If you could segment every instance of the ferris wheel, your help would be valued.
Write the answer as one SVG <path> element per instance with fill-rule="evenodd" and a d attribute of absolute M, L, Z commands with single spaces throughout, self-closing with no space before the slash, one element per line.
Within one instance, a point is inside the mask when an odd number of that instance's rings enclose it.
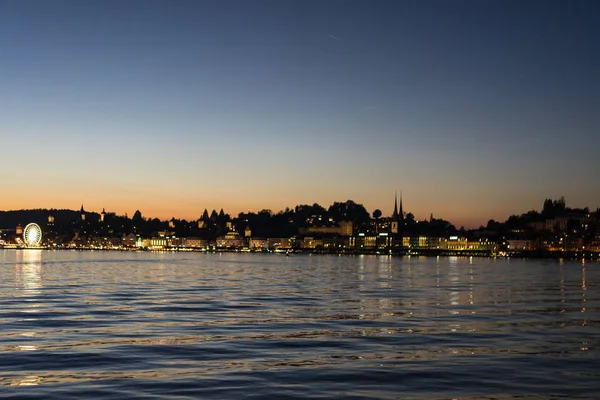
<path fill-rule="evenodd" d="M 29 223 L 25 228 L 23 232 L 23 238 L 26 245 L 30 247 L 35 247 L 40 245 L 42 237 L 42 233 L 41 229 L 38 224 L 33 223 Z"/>

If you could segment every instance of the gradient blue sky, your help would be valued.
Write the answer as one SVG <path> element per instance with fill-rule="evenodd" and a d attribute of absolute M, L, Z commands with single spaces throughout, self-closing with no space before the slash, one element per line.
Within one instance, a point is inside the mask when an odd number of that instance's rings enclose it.
<path fill-rule="evenodd" d="M 388 215 L 392 212 L 394 191 L 403 190 L 405 209 L 421 219 L 433 214 L 469 228 L 541 207 L 544 198 L 566 196 L 568 205 L 600 207 L 599 162 L 600 134 L 600 1 L 303 1 L 52 1 L 0 0 L 0 210 L 39 207 L 102 209 L 131 214 L 139 208 L 145 216 L 197 219 L 203 210 L 223 207 L 228 213 L 269 208 L 275 211 L 298 204 L 354 200 Z"/>

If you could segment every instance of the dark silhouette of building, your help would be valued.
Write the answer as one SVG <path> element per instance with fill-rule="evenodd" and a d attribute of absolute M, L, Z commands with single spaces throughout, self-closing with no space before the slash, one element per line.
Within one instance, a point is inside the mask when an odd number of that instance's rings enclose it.
<path fill-rule="evenodd" d="M 398 212 L 398 202 L 397 193 L 396 191 L 394 205 L 394 209 L 391 220 L 391 232 L 392 234 L 401 236 L 403 232 L 404 222 L 404 217 L 402 201 L 402 192 L 400 198 L 400 209 Z"/>

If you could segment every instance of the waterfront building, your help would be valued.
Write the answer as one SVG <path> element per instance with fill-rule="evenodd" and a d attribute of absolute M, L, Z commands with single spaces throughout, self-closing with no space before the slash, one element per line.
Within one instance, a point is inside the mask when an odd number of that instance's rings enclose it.
<path fill-rule="evenodd" d="M 122 238 L 116 237 L 111 237 L 109 240 L 110 246 L 113 248 L 118 248 L 122 246 L 123 245 Z"/>
<path fill-rule="evenodd" d="M 337 236 L 333 237 L 322 237 L 323 244 L 323 248 L 328 249 L 344 249 L 349 247 L 351 236 Z"/>
<path fill-rule="evenodd" d="M 172 236 L 174 237 L 167 237 L 167 247 L 174 248 L 178 248 L 187 247 L 187 240 L 186 238 L 178 237 Z"/>
<path fill-rule="evenodd" d="M 122 245 L 125 247 L 136 247 L 137 237 L 135 234 L 131 233 L 128 235 L 126 235 L 122 237 Z"/>
<path fill-rule="evenodd" d="M 216 242 L 218 248 L 239 248 L 244 247 L 245 243 L 244 238 L 240 236 L 238 232 L 234 231 L 230 231 L 224 236 L 218 237 Z"/>
<path fill-rule="evenodd" d="M 441 239 L 438 246 L 439 250 L 466 251 L 464 250 L 475 251 L 488 251 L 495 252 L 497 249 L 497 244 L 493 242 L 486 239 L 481 239 L 477 241 L 472 241 L 465 238 L 460 238 L 455 236 L 448 239 Z"/>
<path fill-rule="evenodd" d="M 196 237 L 190 237 L 186 239 L 186 247 L 191 248 L 206 248 L 210 245 L 208 240 Z"/>
<path fill-rule="evenodd" d="M 520 250 L 524 251 L 537 250 L 538 246 L 536 241 L 532 240 L 518 239 L 509 239 L 505 242 L 507 242 L 507 250 L 512 251 L 516 251 Z"/>
<path fill-rule="evenodd" d="M 585 250 L 593 252 L 600 253 L 600 238 L 596 237 L 588 242 L 584 249 Z"/>
<path fill-rule="evenodd" d="M 389 248 L 394 246 L 394 238 L 389 232 L 371 233 L 361 233 L 348 239 L 347 243 L 340 243 L 344 246 L 360 250 L 361 249 L 380 249 Z"/>
<path fill-rule="evenodd" d="M 582 250 L 584 246 L 584 242 L 583 238 L 566 238 L 565 242 L 565 250 L 568 251 L 580 251 Z"/>
<path fill-rule="evenodd" d="M 267 239 L 263 238 L 250 238 L 249 241 L 249 248 L 252 250 L 264 250 L 268 248 L 268 243 Z"/>
<path fill-rule="evenodd" d="M 147 247 L 149 249 L 157 250 L 166 248 L 167 246 L 167 239 L 164 237 L 154 237 L 150 239 L 143 239 L 143 247 Z"/>
<path fill-rule="evenodd" d="M 430 237 L 421 235 L 419 236 L 407 236 L 403 237 L 403 247 L 414 249 L 437 249 L 439 246 L 440 238 L 434 237 Z"/>
<path fill-rule="evenodd" d="M 300 249 L 314 249 L 318 247 L 323 247 L 323 240 L 321 239 L 316 238 L 312 237 L 304 237 L 303 239 L 299 240 L 298 244 Z"/>
<path fill-rule="evenodd" d="M 285 250 L 292 249 L 293 247 L 293 242 L 291 238 L 268 238 L 267 241 L 268 248 L 278 250 Z"/>
<path fill-rule="evenodd" d="M 353 226 L 352 222 L 348 221 L 342 221 L 337 224 L 323 225 L 316 225 L 305 227 L 299 228 L 299 235 L 313 235 L 317 234 L 326 235 L 332 235 L 351 236 L 353 231 Z"/>

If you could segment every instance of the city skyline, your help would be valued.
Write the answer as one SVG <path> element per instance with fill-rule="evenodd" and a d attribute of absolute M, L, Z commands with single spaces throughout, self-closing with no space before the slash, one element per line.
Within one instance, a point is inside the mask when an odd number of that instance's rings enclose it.
<path fill-rule="evenodd" d="M 545 199 L 542 206 L 542 202 L 536 207 L 526 210 L 524 209 L 507 217 L 502 219 L 488 218 L 482 223 L 476 226 L 467 226 L 455 223 L 455 222 L 446 218 L 442 215 L 435 215 L 431 213 L 427 216 L 416 215 L 409 209 L 404 208 L 404 201 L 402 191 L 398 197 L 398 192 L 395 192 L 392 208 L 394 210 L 388 213 L 379 209 L 367 207 L 363 204 L 355 202 L 351 199 L 333 202 L 329 204 L 312 202 L 306 203 L 300 203 L 278 210 L 266 208 L 248 209 L 237 212 L 232 212 L 221 207 L 211 208 L 204 208 L 191 218 L 187 218 L 171 214 L 165 216 L 151 215 L 145 214 L 142 210 L 138 208 L 133 211 L 120 212 L 104 207 L 100 209 L 92 209 L 82 204 L 80 208 L 58 207 L 41 207 L 0 210 L 0 213 L 5 212 L 13 212 L 43 210 L 48 211 L 52 217 L 52 211 L 66 211 L 77 212 L 81 211 L 87 214 L 113 214 L 117 216 L 123 216 L 131 218 L 139 212 L 145 220 L 158 219 L 164 223 L 173 219 L 190 222 L 198 221 L 202 219 L 204 213 L 212 214 L 222 212 L 232 218 L 236 218 L 242 214 L 257 214 L 263 211 L 270 211 L 272 215 L 293 210 L 299 206 L 312 206 L 316 204 L 327 210 L 336 204 L 348 202 L 354 202 L 359 206 L 364 208 L 369 215 L 374 219 L 382 218 L 387 219 L 394 219 L 400 214 L 403 218 L 409 214 L 411 214 L 416 222 L 423 221 L 429 221 L 433 219 L 446 221 L 458 228 L 464 228 L 468 230 L 474 230 L 484 228 L 488 222 L 493 221 L 497 223 L 505 223 L 510 217 L 521 216 L 531 212 L 536 213 L 545 208 L 548 201 L 560 202 L 564 205 L 568 206 L 570 210 L 587 210 L 591 213 L 599 211 L 600 207 L 580 206 L 574 206 L 568 203 L 564 196 L 554 200 L 549 198 Z M 381 211 L 381 213 L 377 218 L 374 211 Z"/>
<path fill-rule="evenodd" d="M 388 217 L 392 213 L 394 192 L 403 190 L 405 210 L 424 220 L 432 214 L 468 229 L 540 207 L 544 199 L 564 196 L 571 207 L 600 207 L 600 188 L 595 183 L 600 164 L 596 155 L 600 140 L 600 99 L 599 4 L 592 1 L 416 2 L 300 1 L 180 1 L 82 2 L 0 1 L 0 81 L 2 185 L 0 209 L 56 208 L 102 210 L 131 215 L 137 208 L 147 217 L 197 219 L 206 207 L 232 213 L 270 209 L 274 212 L 300 204 L 330 204 L 351 199 Z"/>

